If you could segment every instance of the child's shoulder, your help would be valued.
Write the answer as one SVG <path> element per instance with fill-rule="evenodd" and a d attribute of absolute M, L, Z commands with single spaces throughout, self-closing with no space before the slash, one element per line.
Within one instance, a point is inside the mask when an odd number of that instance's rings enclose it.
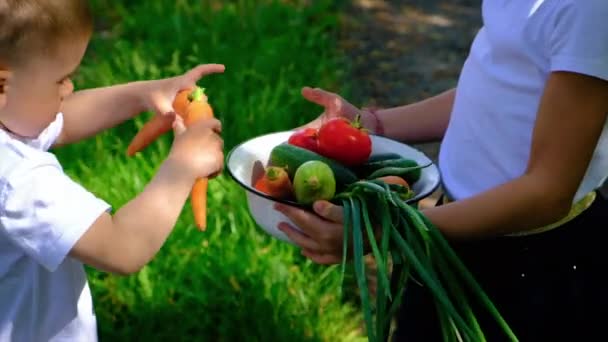
<path fill-rule="evenodd" d="M 55 156 L 51 153 L 33 148 L 24 143 L 10 137 L 4 132 L 0 132 L 0 188 L 3 188 L 10 180 L 16 176 L 23 176 L 35 169 L 48 166 L 61 169 L 61 167 Z"/>

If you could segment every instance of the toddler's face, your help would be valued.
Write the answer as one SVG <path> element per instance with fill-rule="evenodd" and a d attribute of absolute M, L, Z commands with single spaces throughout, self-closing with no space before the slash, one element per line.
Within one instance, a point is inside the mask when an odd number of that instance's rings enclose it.
<path fill-rule="evenodd" d="M 6 99 L 5 107 L 0 108 L 0 121 L 7 129 L 21 136 L 31 138 L 38 136 L 54 119 L 57 113 L 62 110 L 61 105 L 63 100 L 73 92 L 72 74 L 79 66 L 89 41 L 89 36 L 85 39 L 73 40 L 63 44 L 56 56 L 32 56 L 32 60 L 26 63 L 21 67 L 11 70 L 12 74 L 7 84 Z"/>

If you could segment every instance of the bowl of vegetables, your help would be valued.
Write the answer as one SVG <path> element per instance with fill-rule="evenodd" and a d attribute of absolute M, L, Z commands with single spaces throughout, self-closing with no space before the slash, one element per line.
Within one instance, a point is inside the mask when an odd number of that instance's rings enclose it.
<path fill-rule="evenodd" d="M 411 146 L 385 137 L 369 134 L 358 126 L 357 122 L 351 122 L 345 119 L 335 119 L 327 122 L 318 129 L 305 129 L 284 131 L 259 136 L 246 141 L 234 147 L 227 155 L 227 171 L 234 180 L 245 189 L 250 212 L 258 225 L 269 234 L 281 240 L 291 243 L 287 236 L 276 227 L 281 222 L 291 223 L 289 219 L 272 207 L 277 202 L 310 210 L 313 202 L 322 199 L 338 203 L 339 195 L 347 191 L 349 185 L 361 180 L 371 180 L 384 183 L 396 192 L 406 203 L 415 203 L 428 196 L 436 190 L 440 182 L 439 170 L 425 154 Z"/>
<path fill-rule="evenodd" d="M 430 195 L 439 185 L 439 170 L 425 154 L 410 146 L 387 138 L 368 134 L 358 123 L 342 119 L 333 119 L 324 123 L 318 130 L 308 129 L 267 134 L 244 142 L 229 152 L 227 159 L 227 171 L 245 189 L 251 214 L 260 227 L 273 236 L 287 242 L 291 241 L 276 227 L 281 221 L 291 221 L 273 208 L 275 203 L 279 202 L 309 210 L 314 200 L 325 199 L 342 206 L 344 211 L 343 252 L 341 276 L 344 280 L 346 267 L 353 267 L 369 342 L 389 340 L 391 320 L 407 286 L 414 281 L 429 289 L 436 305 L 444 341 L 484 341 L 485 337 L 471 308 L 471 302 L 479 303 L 496 321 L 510 341 L 517 341 L 517 337 L 484 291 L 452 248 L 440 229 L 434 225 L 416 205 L 418 201 Z M 368 243 L 375 262 L 378 285 L 374 301 L 370 294 L 364 258 L 364 240 Z M 345 256 L 350 253 L 353 258 L 350 262 Z"/>

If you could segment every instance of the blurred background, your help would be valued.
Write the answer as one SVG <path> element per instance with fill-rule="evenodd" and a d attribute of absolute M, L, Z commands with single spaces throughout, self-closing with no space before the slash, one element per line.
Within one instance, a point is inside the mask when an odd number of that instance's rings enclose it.
<path fill-rule="evenodd" d="M 221 63 L 227 65 L 225 74 L 207 76 L 198 83 L 204 87 L 218 118 L 222 120 L 226 152 L 240 142 L 261 134 L 294 128 L 318 116 L 322 108 L 305 101 L 299 93 L 303 86 L 321 87 L 340 94 L 357 106 L 392 106 L 410 103 L 454 86 L 471 41 L 480 25 L 480 0 L 413 0 L 409 1 L 345 0 L 237 0 L 233 1 L 193 0 L 123 1 L 91 0 L 96 22 L 96 32 L 75 81 L 76 89 L 95 87 L 138 80 L 161 78 L 180 74 L 199 63 Z M 202 233 L 194 227 L 188 202 L 169 240 L 156 258 L 140 272 L 128 277 L 119 277 L 88 269 L 96 310 L 101 341 L 143 340 L 148 341 L 365 341 L 355 284 L 348 276 L 345 281 L 345 292 L 340 296 L 340 268 L 315 265 L 302 257 L 298 249 L 269 237 L 257 227 L 249 215 L 244 192 L 225 174 L 210 182 L 208 229 Z M 127 159 L 125 152 L 130 139 L 152 113 L 144 114 L 94 138 L 55 151 L 69 175 L 117 209 L 143 189 L 169 151 L 172 136 L 168 134 L 136 156 Z M 436 158 L 437 144 L 417 145 L 432 158 Z"/>

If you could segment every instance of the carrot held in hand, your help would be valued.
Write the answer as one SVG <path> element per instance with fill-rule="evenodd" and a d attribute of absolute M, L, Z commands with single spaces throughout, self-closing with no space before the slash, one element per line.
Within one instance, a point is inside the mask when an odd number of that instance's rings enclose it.
<path fill-rule="evenodd" d="M 214 117 L 213 111 L 208 102 L 203 88 L 196 87 L 193 89 L 186 89 L 179 92 L 174 99 L 173 106 L 177 114 L 183 118 L 185 126 L 187 127 L 200 120 L 209 119 Z M 128 148 L 127 153 L 132 155 L 149 145 L 161 135 L 171 130 L 172 128 L 173 117 L 168 115 L 156 115 L 144 125 L 134 138 Z M 196 180 L 191 191 L 191 201 L 195 222 L 198 228 L 204 231 L 206 228 L 207 198 L 208 178 L 201 178 Z"/>
<path fill-rule="evenodd" d="M 168 132 L 172 128 L 173 117 L 169 115 L 155 115 L 152 119 L 145 123 L 130 143 L 127 149 L 127 155 L 132 156 L 150 144 L 160 136 Z"/>
<path fill-rule="evenodd" d="M 186 127 L 190 126 L 200 120 L 210 119 L 214 117 L 213 111 L 207 100 L 207 97 L 204 93 L 204 88 L 196 87 L 189 95 L 187 98 L 189 102 L 186 108 L 185 115 L 183 116 Z M 203 231 L 206 229 L 207 203 L 208 178 L 198 178 L 194 184 L 191 193 L 191 201 L 195 222 L 198 228 Z"/>
<path fill-rule="evenodd" d="M 154 115 L 149 121 L 145 123 L 132 140 L 127 149 L 127 155 L 132 156 L 137 152 L 141 151 L 157 139 L 162 135 L 168 132 L 172 129 L 173 116 L 167 115 Z M 189 97 L 192 92 L 192 89 L 186 89 L 178 92 L 172 104 L 177 114 L 184 118 L 187 108 L 191 101 Z"/>
<path fill-rule="evenodd" d="M 189 89 L 185 89 L 178 92 L 173 102 L 173 107 L 176 113 L 183 118 L 186 114 L 187 107 L 192 103 L 191 95 L 194 89 L 190 88 Z"/>

